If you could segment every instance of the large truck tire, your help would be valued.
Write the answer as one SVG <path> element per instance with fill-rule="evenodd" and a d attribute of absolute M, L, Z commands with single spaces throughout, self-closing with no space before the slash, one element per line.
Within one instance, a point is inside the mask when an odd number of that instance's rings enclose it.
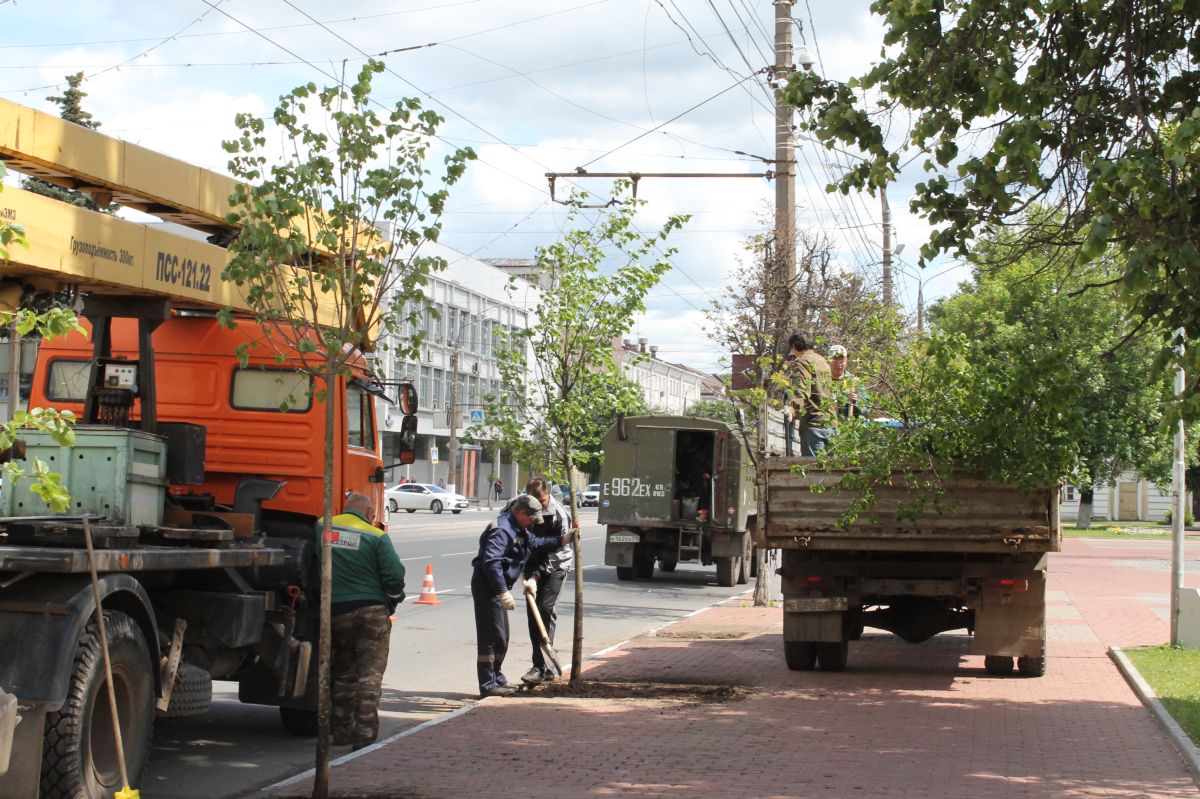
<path fill-rule="evenodd" d="M 660 560 L 659 565 L 660 570 L 665 573 L 672 573 L 676 570 L 678 561 L 674 560 L 667 560 Z"/>
<path fill-rule="evenodd" d="M 735 583 L 739 575 L 741 567 L 741 559 L 734 557 L 719 557 L 715 559 L 716 564 L 718 585 L 722 587 L 732 587 Z"/>
<path fill-rule="evenodd" d="M 299 708 L 286 707 L 280 706 L 279 710 L 281 722 L 286 730 L 292 735 L 299 737 L 316 737 L 318 733 L 318 716 L 317 711 Z"/>
<path fill-rule="evenodd" d="M 784 647 L 786 664 L 790 670 L 801 671 L 811 671 L 816 664 L 817 656 L 816 643 L 807 641 L 784 641 Z"/>
<path fill-rule="evenodd" d="M 636 572 L 634 566 L 617 566 L 616 569 L 617 578 L 621 581 L 631 581 L 636 579 Z"/>
<path fill-rule="evenodd" d="M 93 620 L 88 623 L 77 645 L 70 685 L 65 703 L 58 711 L 48 713 L 46 718 L 40 794 L 43 799 L 108 799 L 123 787 L 113 734 L 110 707 L 97 623 Z M 154 679 L 149 648 L 137 624 L 126 613 L 105 610 L 104 616 L 127 773 L 131 785 L 139 785 L 150 745 L 154 716 Z"/>
<path fill-rule="evenodd" d="M 655 559 L 653 552 L 641 552 L 635 551 L 634 560 L 634 568 L 637 579 L 649 580 L 653 578 Z"/>
<path fill-rule="evenodd" d="M 751 573 L 753 561 L 753 549 L 748 536 L 746 538 L 743 556 L 741 559 L 737 582 L 739 584 L 748 584 L 751 579 Z"/>
<path fill-rule="evenodd" d="M 985 669 L 987 673 L 996 676 L 1006 676 L 1011 675 L 1014 669 L 1014 662 L 1012 657 L 1008 656 L 1001 656 L 989 655 L 985 657 Z"/>
<path fill-rule="evenodd" d="M 1045 675 L 1046 661 L 1045 653 L 1046 648 L 1044 639 L 1041 648 L 1042 655 L 1038 656 L 1022 656 L 1017 659 L 1017 669 L 1022 676 L 1029 677 L 1041 677 Z"/>
<path fill-rule="evenodd" d="M 202 668 L 189 664 L 182 664 L 177 673 L 168 708 L 165 712 L 160 714 L 160 718 L 183 718 L 199 716 L 207 713 L 211 704 L 212 692 L 212 680 L 210 674 Z"/>
<path fill-rule="evenodd" d="M 844 638 L 839 642 L 820 642 L 816 644 L 816 653 L 820 669 L 824 671 L 843 671 L 846 667 L 848 660 L 848 640 Z"/>

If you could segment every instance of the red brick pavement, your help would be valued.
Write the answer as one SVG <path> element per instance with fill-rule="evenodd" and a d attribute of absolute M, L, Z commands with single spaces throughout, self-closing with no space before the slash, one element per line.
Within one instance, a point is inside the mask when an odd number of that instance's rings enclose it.
<path fill-rule="evenodd" d="M 989 677 L 963 635 L 943 635 L 917 646 L 873 630 L 851 645 L 849 670 L 841 673 L 789 672 L 782 659 L 779 610 L 726 605 L 706 611 L 587 663 L 585 676 L 592 680 L 737 685 L 741 696 L 725 702 L 627 697 L 600 699 L 524 697 L 487 700 L 468 712 L 332 769 L 331 788 L 340 797 L 457 797 L 498 795 L 523 799 L 626 796 L 684 798 L 797 797 L 1197 797 L 1197 785 L 1169 741 L 1132 693 L 1106 654 L 1106 647 L 1160 642 L 1167 638 L 1168 549 L 1164 542 L 1070 541 L 1051 559 L 1048 674 L 1040 679 Z M 307 786 L 297 784 L 277 795 L 308 796 Z"/>

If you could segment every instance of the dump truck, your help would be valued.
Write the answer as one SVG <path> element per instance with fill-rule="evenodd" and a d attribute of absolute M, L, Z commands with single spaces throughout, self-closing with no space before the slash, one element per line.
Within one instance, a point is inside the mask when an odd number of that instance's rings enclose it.
<path fill-rule="evenodd" d="M 769 457 L 765 459 L 765 494 L 756 545 L 781 550 L 784 660 L 792 670 L 842 670 L 847 666 L 850 642 L 861 637 L 866 626 L 888 631 L 913 644 L 943 632 L 964 629 L 971 635 L 971 653 L 984 656 L 986 671 L 994 675 L 1042 676 L 1046 667 L 1045 578 L 1047 556 L 1061 545 L 1058 487 L 1027 491 L 1012 485 L 955 474 L 941 475 L 926 471 L 895 471 L 890 479 L 872 487 L 873 501 L 861 503 L 865 488 L 853 470 L 822 469 L 814 458 Z M 861 505 L 852 521 L 846 512 Z"/>
<path fill-rule="evenodd" d="M 243 702 L 279 706 L 282 724 L 295 734 L 315 735 L 320 576 L 318 528 L 327 476 L 338 499 L 349 489 L 372 496 L 380 525 L 385 472 L 374 411 L 384 388 L 372 379 L 363 352 L 352 352 L 346 372 L 317 399 L 298 353 L 251 316 L 238 288 L 219 277 L 230 253 L 216 242 L 91 211 L 7 186 L 0 195 L 0 218 L 24 227 L 29 241 L 0 266 L 0 309 L 41 308 L 64 301 L 81 306 L 87 332 L 42 342 L 32 377 L 31 406 L 72 410 L 79 419 L 72 448 L 39 431 L 26 431 L 5 458 L 41 461 L 61 476 L 72 497 L 67 512 L 53 515 L 25 481 L 5 479 L 0 494 L 0 744 L 0 799 L 107 798 L 123 786 L 101 663 L 94 567 L 112 662 L 114 693 L 130 784 L 138 785 L 156 718 L 206 713 L 213 679 L 234 681 Z M 227 242 L 237 233 L 225 225 L 231 179 L 0 100 L 0 155 L 11 168 L 154 214 Z M 332 475 L 324 468 L 324 401 L 334 404 L 335 449 Z M 416 394 L 408 384 L 402 388 L 406 430 L 415 431 Z M 215 318 L 224 307 L 240 317 L 232 330 Z M 90 558 L 84 537 L 85 526 L 95 544 Z"/>
<path fill-rule="evenodd" d="M 619 580 L 652 579 L 656 561 L 663 572 L 672 573 L 680 561 L 716 565 L 718 584 L 725 586 L 748 582 L 754 572 L 752 529 L 756 518 L 754 468 L 743 441 L 732 426 L 720 421 L 684 416 L 650 415 L 620 418 L 604 437 L 598 520 L 606 528 L 605 565 L 615 566 Z"/>

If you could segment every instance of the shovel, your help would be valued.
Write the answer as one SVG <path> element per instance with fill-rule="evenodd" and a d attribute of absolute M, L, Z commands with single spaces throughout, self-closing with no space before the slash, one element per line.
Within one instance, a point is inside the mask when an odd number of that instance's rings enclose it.
<path fill-rule="evenodd" d="M 537 606 L 533 592 L 526 588 L 525 595 L 526 601 L 535 621 L 541 636 L 541 643 L 540 648 L 546 660 L 550 663 L 556 677 L 562 675 L 563 671 L 558 660 Z"/>

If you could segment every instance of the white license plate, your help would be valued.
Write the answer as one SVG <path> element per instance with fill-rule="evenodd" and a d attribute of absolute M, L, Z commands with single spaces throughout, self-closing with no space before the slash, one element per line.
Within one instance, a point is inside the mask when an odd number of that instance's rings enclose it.
<path fill-rule="evenodd" d="M 610 534 L 607 539 L 609 543 L 640 543 L 640 537 L 635 534 Z"/>
<path fill-rule="evenodd" d="M 785 598 L 784 607 L 784 612 L 813 612 L 844 611 L 848 610 L 848 600 L 844 597 L 826 597 L 822 598 Z"/>

